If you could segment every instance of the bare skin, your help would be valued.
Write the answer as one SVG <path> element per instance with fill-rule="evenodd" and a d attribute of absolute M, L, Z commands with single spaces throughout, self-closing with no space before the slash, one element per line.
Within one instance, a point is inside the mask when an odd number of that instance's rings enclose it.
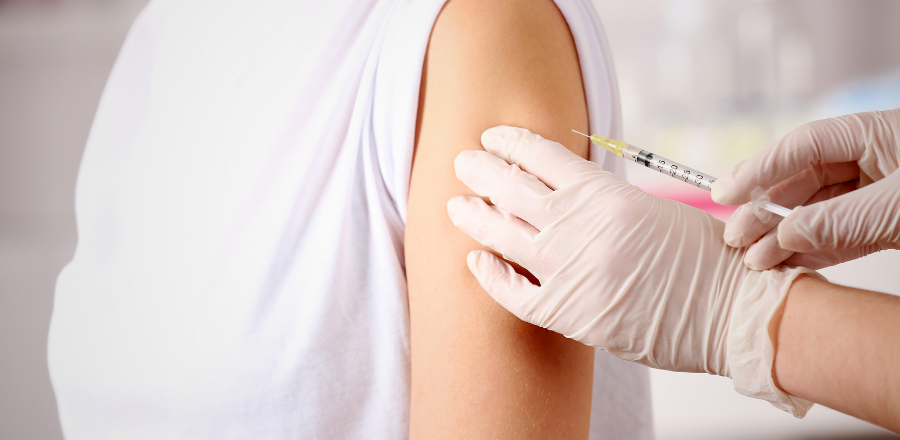
<path fill-rule="evenodd" d="M 788 393 L 829 407 L 900 433 L 900 376 L 897 372 L 900 365 L 900 297 L 836 285 L 811 277 L 804 276 L 797 279 L 793 284 L 782 309 L 772 321 L 770 332 L 777 348 L 773 371 L 778 386 Z"/>
<path fill-rule="evenodd" d="M 576 50 L 564 19 L 551 0 L 450 0 L 437 19 L 430 40 L 422 79 L 416 151 L 413 164 L 405 245 L 411 326 L 411 390 L 410 439 L 454 438 L 487 439 L 588 438 L 593 370 L 593 349 L 549 331 L 524 323 L 501 307 L 484 292 L 465 265 L 468 251 L 485 248 L 452 226 L 445 205 L 452 196 L 473 193 L 455 177 L 453 162 L 460 151 L 481 148 L 480 135 L 487 128 L 503 124 L 527 127 L 549 139 L 558 140 L 584 158 L 589 143 L 569 129 L 588 129 L 586 105 Z"/>

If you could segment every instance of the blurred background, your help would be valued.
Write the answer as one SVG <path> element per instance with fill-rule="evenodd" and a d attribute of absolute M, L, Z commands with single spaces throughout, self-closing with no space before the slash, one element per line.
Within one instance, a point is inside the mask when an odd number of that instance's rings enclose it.
<path fill-rule="evenodd" d="M 892 0 L 641 0 L 635 1 L 593 0 L 605 26 L 619 80 L 625 135 L 623 140 L 717 176 L 729 172 L 734 165 L 806 121 L 861 111 L 900 108 L 900 2 Z M 734 392 L 728 379 L 651 370 L 657 439 L 876 439 L 896 437 L 868 424 L 823 407 L 814 407 L 805 419 L 799 421 L 761 401 L 745 398 Z M 900 295 L 900 252 L 888 251 L 820 271 L 833 282 Z M 713 204 L 708 193 L 636 165 L 628 164 L 629 180 L 651 193 L 701 207 L 723 220 L 734 210 Z"/>
<path fill-rule="evenodd" d="M 620 83 L 626 140 L 715 175 L 727 173 L 735 164 L 805 121 L 865 110 L 900 107 L 900 2 L 887 0 L 594 0 L 610 40 Z M 46 365 L 46 340 L 56 275 L 73 255 L 76 239 L 74 219 L 74 186 L 82 150 L 105 82 L 127 30 L 146 0 L 0 0 L 0 439 L 62 439 Z M 804 420 L 796 420 L 762 402 L 736 395 L 727 379 L 652 371 L 657 439 L 869 439 L 898 438 L 876 427 L 822 407 L 815 407 Z M 843 284 L 900 294 L 900 252 L 884 252 L 822 271 L 829 279 Z M 710 205 L 707 194 L 686 185 L 671 185 L 671 181 L 641 167 L 628 165 L 631 179 L 648 192 L 702 206 L 724 220 L 732 211 Z"/>

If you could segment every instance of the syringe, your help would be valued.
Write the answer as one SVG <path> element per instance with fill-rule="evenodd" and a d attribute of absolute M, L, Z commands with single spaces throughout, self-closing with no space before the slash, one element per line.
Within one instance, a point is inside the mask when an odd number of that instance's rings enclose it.
<path fill-rule="evenodd" d="M 711 193 L 712 183 L 716 180 L 712 176 L 658 155 L 623 142 L 597 135 L 587 135 L 572 129 L 572 131 L 589 138 L 594 143 L 624 158 L 707 191 Z M 760 208 L 783 217 L 789 215 L 792 210 L 770 202 L 765 192 L 760 188 L 754 195 L 752 203 Z M 761 216 L 760 218 L 763 222 L 769 221 Z"/>

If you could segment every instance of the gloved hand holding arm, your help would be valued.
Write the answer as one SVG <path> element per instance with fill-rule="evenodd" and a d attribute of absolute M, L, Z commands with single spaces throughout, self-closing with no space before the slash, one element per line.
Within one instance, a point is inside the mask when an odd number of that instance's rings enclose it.
<path fill-rule="evenodd" d="M 712 197 L 718 204 L 733 205 L 749 202 L 751 190 L 759 186 L 767 189 L 772 202 L 789 207 L 804 205 L 785 219 L 775 216 L 766 223 L 760 222 L 748 207 L 742 206 L 730 217 L 725 230 L 725 242 L 736 247 L 750 246 L 744 261 L 748 267 L 760 270 L 770 268 L 782 262 L 814 268 L 826 267 L 863 256 L 884 249 L 896 249 L 900 239 L 900 173 L 896 173 L 900 148 L 900 108 L 892 111 L 859 113 L 812 122 L 800 127 L 736 167 L 731 173 L 718 179 L 713 187 Z"/>
<path fill-rule="evenodd" d="M 742 264 L 744 250 L 727 247 L 722 238 L 724 224 L 704 212 L 685 205 L 651 196 L 554 143 L 522 129 L 498 126 L 483 133 L 482 142 L 487 151 L 465 151 L 456 160 L 457 176 L 478 194 L 493 200 L 493 207 L 476 197 L 455 197 L 447 204 L 451 220 L 466 233 L 530 271 L 541 284 L 536 286 L 495 255 L 480 250 L 468 254 L 469 266 L 486 292 L 519 318 L 607 351 L 619 357 L 653 367 L 678 371 L 703 372 L 732 377 L 739 392 L 765 399 L 796 415 L 804 415 L 810 403 L 788 395 L 776 387 L 771 374 L 774 351 L 767 327 L 797 275 L 815 273 L 808 269 L 783 267 L 763 272 L 751 271 Z"/>

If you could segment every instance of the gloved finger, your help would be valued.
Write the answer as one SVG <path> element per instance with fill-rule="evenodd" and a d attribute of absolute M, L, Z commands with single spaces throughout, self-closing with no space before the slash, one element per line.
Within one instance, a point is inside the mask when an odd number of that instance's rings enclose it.
<path fill-rule="evenodd" d="M 815 252 L 811 253 L 799 252 L 793 253 L 792 256 L 783 262 L 792 266 L 801 266 L 816 270 L 856 259 L 883 250 L 880 246 L 876 244 L 827 252 Z"/>
<path fill-rule="evenodd" d="M 765 223 L 758 218 L 751 207 L 745 204 L 738 207 L 731 215 L 726 222 L 723 237 L 725 243 L 732 247 L 744 247 L 752 244 L 768 231 L 774 229 L 781 220 L 781 216 L 773 216 Z"/>
<path fill-rule="evenodd" d="M 818 191 L 803 204 L 805 207 L 825 200 L 829 200 L 851 192 L 857 190 L 858 182 L 857 180 L 853 180 L 824 187 Z"/>
<path fill-rule="evenodd" d="M 819 164 L 812 167 L 818 178 L 821 187 L 824 187 L 845 182 L 858 180 L 860 175 L 860 170 L 858 162 L 840 162 L 836 163 Z"/>
<path fill-rule="evenodd" d="M 519 318 L 524 321 L 537 325 L 533 318 L 533 309 L 527 309 L 528 299 L 534 296 L 534 292 L 538 287 L 533 284 L 525 277 L 517 273 L 512 266 L 501 260 L 489 252 L 477 250 L 469 253 L 467 257 L 467 265 L 483 289 L 502 306 Z"/>
<path fill-rule="evenodd" d="M 731 216 L 726 223 L 723 238 L 727 244 L 733 247 L 741 247 L 748 246 L 760 239 L 763 235 L 777 227 L 782 217 L 772 215 L 768 221 L 762 222 L 755 213 L 753 208 L 746 204 L 740 206 Z M 800 205 L 818 190 L 821 186 L 818 175 L 813 167 L 809 167 L 781 182 L 767 191 L 768 196 L 773 203 L 790 208 Z"/>
<path fill-rule="evenodd" d="M 789 250 L 782 249 L 779 245 L 777 239 L 777 230 L 771 230 L 756 242 L 750 246 L 744 256 L 744 265 L 753 270 L 766 270 L 778 265 L 795 253 Z"/>
<path fill-rule="evenodd" d="M 859 168 L 854 161 L 832 164 L 825 164 L 809 167 L 781 182 L 767 191 L 770 199 L 773 203 L 790 208 L 796 207 L 806 203 L 824 187 L 837 183 L 857 179 L 859 175 Z M 769 221 L 763 222 L 755 215 L 754 210 L 746 205 L 742 205 L 728 219 L 723 237 L 726 243 L 733 247 L 744 247 L 752 244 L 769 231 L 774 229 L 783 217 L 773 215 Z"/>
<path fill-rule="evenodd" d="M 781 247 L 799 252 L 820 252 L 851 248 L 880 243 L 900 243 L 900 230 L 897 226 L 900 222 L 900 174 L 896 172 L 883 179 L 867 186 L 837 197 L 797 209 L 787 218 L 780 223 L 778 230 L 778 240 Z"/>
<path fill-rule="evenodd" d="M 769 231 L 774 229 L 783 218 L 779 216 L 771 216 L 768 221 L 762 222 L 755 213 L 753 208 L 745 204 L 740 206 L 730 217 L 726 223 L 723 238 L 728 245 L 734 247 L 742 247 L 750 245 L 758 240 Z M 773 203 L 787 207 L 799 206 L 820 188 L 820 183 L 817 175 L 811 167 L 794 175 L 767 191 L 770 199 Z"/>
<path fill-rule="evenodd" d="M 561 204 L 566 200 L 553 200 L 547 197 L 553 191 L 536 177 L 522 170 L 516 165 L 511 165 L 498 157 L 485 151 L 470 150 L 459 153 L 454 163 L 457 177 L 479 195 L 489 198 L 496 205 L 527 222 L 540 231 L 563 215 L 565 211 Z"/>
<path fill-rule="evenodd" d="M 861 158 L 866 149 L 866 140 L 873 138 L 892 138 L 890 126 L 875 112 L 853 114 L 807 123 L 791 132 L 749 159 L 737 165 L 731 173 L 717 179 L 713 186 L 712 197 L 718 204 L 735 205 L 746 203 L 750 200 L 750 192 L 757 187 L 769 188 L 803 170 L 817 164 L 855 161 Z"/>
<path fill-rule="evenodd" d="M 749 268 L 755 270 L 766 270 L 779 264 L 793 255 L 794 251 L 782 249 L 777 239 L 777 229 L 772 229 L 756 241 L 750 245 L 744 257 L 744 264 Z M 803 205 L 807 205 L 832 198 L 849 192 L 856 189 L 856 181 L 851 181 L 828 186 L 818 191 Z M 777 225 L 782 220 L 780 216 L 777 221 L 772 221 Z M 728 224 L 726 224 L 726 238 L 728 231 Z M 741 209 L 747 205 L 742 205 Z"/>
<path fill-rule="evenodd" d="M 448 213 L 452 222 L 465 233 L 480 243 L 502 254 L 504 258 L 520 265 L 542 281 L 552 274 L 552 268 L 548 268 L 545 260 L 540 259 L 535 250 L 531 246 L 534 236 L 539 233 L 533 226 L 505 211 L 501 207 L 487 205 L 481 198 L 466 196 L 457 196 L 450 199 L 447 204 Z"/>
<path fill-rule="evenodd" d="M 750 245 L 744 257 L 744 265 L 753 270 L 767 270 L 781 263 L 793 255 L 794 251 L 783 249 L 777 241 L 777 229 L 772 229 L 755 242 Z M 856 180 L 827 186 L 816 192 L 804 205 L 805 206 L 824 200 L 830 199 L 850 192 L 856 189 Z M 782 220 L 779 216 L 776 224 Z M 726 224 L 726 235 L 728 232 L 728 225 Z"/>
<path fill-rule="evenodd" d="M 777 228 L 769 231 L 761 238 L 756 242 L 750 245 L 744 258 L 744 262 L 747 267 L 754 270 L 767 270 L 781 263 L 793 255 L 794 251 L 783 249 L 780 245 L 777 238 Z M 820 190 L 803 205 L 807 205 L 832 198 L 849 192 L 856 189 L 856 181 L 851 181 L 828 186 Z"/>
<path fill-rule="evenodd" d="M 613 175 L 602 170 L 599 166 L 576 155 L 560 144 L 543 138 L 525 129 L 507 126 L 498 126 L 489 129 L 482 133 L 481 139 L 484 149 L 511 164 L 517 164 L 525 171 L 537 177 L 549 187 L 555 190 L 567 185 L 584 180 L 588 176 L 599 174 L 606 174 Z"/>

